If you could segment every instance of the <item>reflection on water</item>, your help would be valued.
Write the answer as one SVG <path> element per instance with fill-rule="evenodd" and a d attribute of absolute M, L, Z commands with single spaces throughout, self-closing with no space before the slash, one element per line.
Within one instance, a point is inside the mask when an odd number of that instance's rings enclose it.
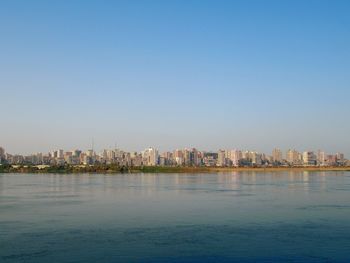
<path fill-rule="evenodd" d="M 108 175 L 47 175 L 0 174 L 0 262 L 185 262 L 252 262 L 259 261 L 270 262 L 280 261 L 303 262 L 350 262 L 350 172 L 276 172 L 270 173 L 248 172 L 233 172 L 212 174 L 130 174 Z"/>

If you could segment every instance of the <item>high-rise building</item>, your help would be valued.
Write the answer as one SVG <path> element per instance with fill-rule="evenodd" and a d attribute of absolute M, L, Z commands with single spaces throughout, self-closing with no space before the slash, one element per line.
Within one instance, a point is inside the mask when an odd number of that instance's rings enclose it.
<path fill-rule="evenodd" d="M 344 163 L 344 154 L 342 153 L 336 153 L 337 163 Z"/>
<path fill-rule="evenodd" d="M 5 149 L 2 147 L 0 147 L 0 158 L 5 158 Z"/>
<path fill-rule="evenodd" d="M 94 151 L 91 149 L 90 149 L 86 151 L 86 156 L 91 157 L 95 156 L 94 155 Z"/>
<path fill-rule="evenodd" d="M 176 149 L 174 152 L 173 157 L 174 155 L 174 159 L 177 165 L 183 165 L 184 161 L 183 154 L 182 150 Z"/>
<path fill-rule="evenodd" d="M 195 166 L 201 165 L 200 164 L 200 156 L 198 150 L 196 148 L 192 148 L 191 155 L 191 164 Z"/>
<path fill-rule="evenodd" d="M 219 150 L 218 153 L 217 166 L 226 166 L 225 150 Z"/>
<path fill-rule="evenodd" d="M 303 153 L 303 161 L 304 165 L 316 165 L 317 161 L 317 158 L 315 154 L 313 153 L 315 152 L 310 151 L 306 151 L 304 152 Z"/>
<path fill-rule="evenodd" d="M 57 151 L 57 158 L 62 159 L 64 158 L 64 151 L 61 149 Z"/>
<path fill-rule="evenodd" d="M 58 152 L 57 151 L 53 151 L 50 153 L 50 157 L 53 158 L 57 158 L 58 154 Z"/>
<path fill-rule="evenodd" d="M 184 149 L 183 152 L 183 159 L 185 166 L 189 166 L 191 163 L 191 151 L 188 149 Z"/>
<path fill-rule="evenodd" d="M 143 162 L 143 159 L 142 154 L 136 153 L 138 152 L 133 152 L 131 155 L 131 164 L 134 166 L 141 166 Z"/>
<path fill-rule="evenodd" d="M 288 150 L 287 150 L 286 154 L 286 158 L 287 162 L 291 165 L 298 164 L 300 164 L 299 156 L 300 156 L 299 152 L 295 150 L 290 149 Z"/>
<path fill-rule="evenodd" d="M 242 152 L 239 150 L 234 150 L 236 149 L 229 151 L 229 157 L 233 166 L 238 166 L 239 164 L 239 162 L 242 158 Z"/>
<path fill-rule="evenodd" d="M 273 162 L 281 162 L 282 160 L 282 151 L 279 149 L 275 148 L 274 150 L 273 148 L 272 154 L 272 158 Z"/>
<path fill-rule="evenodd" d="M 250 154 L 249 154 L 252 165 L 261 165 L 262 163 L 262 159 L 261 154 L 260 154 L 256 152 L 250 152 Z"/>
<path fill-rule="evenodd" d="M 87 165 L 91 165 L 95 163 L 96 162 L 96 158 L 95 153 L 92 149 L 90 149 L 86 151 L 84 155 L 81 154 L 80 158 L 83 159 L 83 163 Z"/>
<path fill-rule="evenodd" d="M 83 151 L 77 149 L 72 151 L 73 152 L 73 156 L 76 157 L 80 157 L 80 155 L 82 152 Z"/>
<path fill-rule="evenodd" d="M 145 150 L 144 149 L 143 156 L 143 160 L 145 165 L 154 166 L 158 165 L 158 150 L 155 149 L 151 147 Z"/>
<path fill-rule="evenodd" d="M 162 157 L 164 160 L 165 165 L 172 165 L 173 163 L 173 154 L 170 152 L 164 152 L 159 156 Z M 158 164 L 162 165 L 161 162 Z"/>
<path fill-rule="evenodd" d="M 213 166 L 217 165 L 218 153 L 214 152 L 203 152 L 202 155 L 203 160 L 203 164 L 206 166 Z"/>
<path fill-rule="evenodd" d="M 326 164 L 330 166 L 337 165 L 337 159 L 336 155 L 327 155 L 326 158 Z"/>
<path fill-rule="evenodd" d="M 317 164 L 323 166 L 326 164 L 326 153 L 324 151 L 318 150 L 317 157 Z"/>

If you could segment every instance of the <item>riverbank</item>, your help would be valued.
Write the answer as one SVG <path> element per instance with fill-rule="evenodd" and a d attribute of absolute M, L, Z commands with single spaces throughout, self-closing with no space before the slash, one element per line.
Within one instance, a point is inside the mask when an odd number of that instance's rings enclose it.
<path fill-rule="evenodd" d="M 153 173 L 215 173 L 246 172 L 279 172 L 283 171 L 300 172 L 307 171 L 311 172 L 332 171 L 350 171 L 350 166 L 342 167 L 336 166 L 338 167 L 154 167 L 132 168 L 130 172 Z"/>
<path fill-rule="evenodd" d="M 65 174 L 86 173 L 118 174 L 119 173 L 215 173 L 246 172 L 279 172 L 284 171 L 299 172 L 308 171 L 312 172 L 329 171 L 350 171 L 350 166 L 338 167 L 317 167 L 313 166 L 305 167 L 180 167 L 158 166 L 153 166 L 131 167 L 111 165 L 95 165 L 91 166 L 79 165 L 74 166 L 70 165 L 60 166 L 22 166 L 0 165 L 0 173 L 61 173 Z"/>
<path fill-rule="evenodd" d="M 349 166 L 345 167 L 144 167 L 140 169 L 136 168 L 132 168 L 131 172 L 156 173 L 216 173 L 220 172 L 224 173 L 229 172 L 269 172 L 292 171 L 298 172 L 307 171 L 313 171 L 317 172 L 322 171 L 350 171 L 350 167 Z"/>

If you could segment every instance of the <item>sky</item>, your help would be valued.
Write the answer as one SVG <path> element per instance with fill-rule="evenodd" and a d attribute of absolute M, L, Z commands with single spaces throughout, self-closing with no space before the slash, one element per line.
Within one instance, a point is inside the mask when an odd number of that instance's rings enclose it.
<path fill-rule="evenodd" d="M 350 158 L 350 14 L 350 1 L 295 0 L 277 1 L 170 0 L 166 1 L 143 0 L 111 1 L 35 1 L 4 0 L 0 2 L 0 144 L 10 153 L 47 152 L 56 149 L 89 149 L 93 138 L 96 150 L 118 147 L 126 150 L 139 151 L 152 145 L 162 151 L 188 147 L 210 150 L 240 148 L 270 153 L 275 146 L 284 150 L 295 148 L 301 151 L 322 149 L 328 152 L 343 152 Z"/>

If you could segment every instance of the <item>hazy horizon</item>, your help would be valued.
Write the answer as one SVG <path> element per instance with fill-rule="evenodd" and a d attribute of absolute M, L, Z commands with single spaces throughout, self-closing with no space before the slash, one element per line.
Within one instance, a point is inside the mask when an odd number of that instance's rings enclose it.
<path fill-rule="evenodd" d="M 329 153 L 342 152 L 350 159 L 350 125 L 348 121 L 350 89 L 350 1 L 106 1 L 102 2 L 92 1 L 2 1 L 0 5 L 0 93 L 2 113 L 0 129 L 0 145 L 11 153 L 45 152 L 56 149 L 91 148 L 91 138 L 95 139 L 95 149 L 114 148 L 115 142 L 120 149 L 139 151 L 150 146 L 163 150 L 190 147 L 206 150 L 238 148 L 270 153 L 273 148 L 305 150 L 324 150 Z"/>

